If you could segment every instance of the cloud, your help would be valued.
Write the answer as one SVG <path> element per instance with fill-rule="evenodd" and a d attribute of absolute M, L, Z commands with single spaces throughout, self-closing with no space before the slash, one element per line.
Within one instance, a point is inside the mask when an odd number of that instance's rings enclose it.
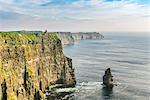
<path fill-rule="evenodd" d="M 0 11 L 0 20 L 14 20 L 18 18 L 18 16 L 19 16 L 21 15 L 11 12 Z"/>
<path fill-rule="evenodd" d="M 101 18 L 101 14 L 103 17 L 104 15 L 108 16 L 109 15 L 114 16 L 118 15 L 119 16 L 127 15 L 140 16 L 146 16 L 146 15 L 148 12 L 149 7 L 143 5 L 136 2 L 133 2 L 133 0 L 109 0 L 105 1 L 101 0 L 74 0 L 76 1 L 70 0 L 29 0 L 23 0 L 25 1 L 19 0 L 9 0 L 5 2 L 5 1 L 0 0 L 1 5 L 0 10 L 17 13 L 33 16 L 37 16 L 43 18 L 43 17 L 48 18 L 52 18 L 52 16 L 57 17 L 58 15 L 60 19 L 61 17 L 59 16 L 66 17 L 75 18 L 80 19 L 78 18 L 85 19 L 90 19 L 91 17 L 96 19 L 97 17 Z"/>
<path fill-rule="evenodd" d="M 48 22 L 44 21 L 46 20 L 50 22 L 55 21 L 60 21 L 63 23 L 60 23 L 66 25 L 67 21 L 80 24 L 76 21 L 82 22 L 81 23 L 86 26 L 84 23 L 91 23 L 94 25 L 92 26 L 99 25 L 103 25 L 100 23 L 106 23 L 106 27 L 114 24 L 111 23 L 118 23 L 122 22 L 123 23 L 138 23 L 139 27 L 142 22 L 146 27 L 147 25 L 146 21 L 149 21 L 150 16 L 149 18 L 150 12 L 149 14 L 150 7 L 148 6 L 146 1 L 142 2 L 139 0 L 0 0 L 0 15 L 1 13 L 0 19 L 2 20 L 7 20 L 7 22 L 12 19 L 19 22 L 19 21 L 23 22 L 25 22 L 21 20 L 25 20 L 29 21 L 28 19 L 34 20 L 34 23 L 38 22 L 38 25 L 40 21 L 42 21 L 48 25 Z M 118 24 L 115 26 L 117 27 L 119 25 Z M 139 20 L 138 22 L 135 20 Z M 4 21 L 2 22 L 5 23 Z"/>
<path fill-rule="evenodd" d="M 8 21 L 15 20 L 19 20 L 24 19 L 22 20 L 27 20 L 32 18 L 32 19 L 35 17 L 24 15 L 25 14 L 21 14 L 13 12 L 3 11 L 0 10 L 0 21 Z"/>

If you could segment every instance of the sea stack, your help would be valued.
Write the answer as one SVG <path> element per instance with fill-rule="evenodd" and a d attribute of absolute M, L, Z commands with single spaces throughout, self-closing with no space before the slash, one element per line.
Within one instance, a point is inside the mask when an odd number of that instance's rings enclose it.
<path fill-rule="evenodd" d="M 107 87 L 113 87 L 114 83 L 113 85 L 113 77 L 111 73 L 111 69 L 109 68 L 105 70 L 105 73 L 103 77 L 103 85 L 105 85 Z"/>

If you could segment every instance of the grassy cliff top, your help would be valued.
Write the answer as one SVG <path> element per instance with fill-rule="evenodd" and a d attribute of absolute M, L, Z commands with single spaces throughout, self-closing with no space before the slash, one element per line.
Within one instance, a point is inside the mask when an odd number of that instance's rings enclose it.
<path fill-rule="evenodd" d="M 0 32 L 0 39 L 1 43 L 11 43 L 13 42 L 17 43 L 32 42 L 32 41 L 36 42 L 40 42 L 43 36 L 44 37 L 45 37 L 51 40 L 51 41 L 55 41 L 59 39 L 58 38 L 56 34 L 57 33 L 52 32 L 54 33 L 44 33 L 46 34 L 42 33 L 24 33 L 10 32 Z M 48 34 L 50 35 L 47 35 Z"/>

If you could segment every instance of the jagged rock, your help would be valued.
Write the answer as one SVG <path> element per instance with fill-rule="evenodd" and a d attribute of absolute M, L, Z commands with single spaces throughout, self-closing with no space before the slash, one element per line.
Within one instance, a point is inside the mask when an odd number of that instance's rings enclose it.
<path fill-rule="evenodd" d="M 2 96 L 1 100 L 7 100 L 7 87 L 5 79 L 4 80 L 1 85 L 2 89 Z"/>
<path fill-rule="evenodd" d="M 105 85 L 107 87 L 113 87 L 114 83 L 113 82 L 113 77 L 111 73 L 111 69 L 109 68 L 105 70 L 105 73 L 103 77 L 103 85 Z"/>

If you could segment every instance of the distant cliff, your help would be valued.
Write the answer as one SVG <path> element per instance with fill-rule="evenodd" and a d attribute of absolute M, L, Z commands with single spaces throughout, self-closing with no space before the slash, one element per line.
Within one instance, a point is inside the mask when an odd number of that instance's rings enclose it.
<path fill-rule="evenodd" d="M 32 33 L 28 34 L 24 33 L 12 32 L 0 32 L 0 85 L 0 98 L 2 98 L 2 100 L 7 100 L 5 99 L 12 100 L 39 100 L 39 98 L 44 98 L 44 95 L 45 89 L 49 87 L 50 85 L 58 83 L 65 84 L 71 86 L 75 86 L 76 82 L 74 74 L 74 70 L 72 67 L 72 60 L 64 55 L 62 49 L 61 41 L 58 38 L 55 33 L 35 33 L 37 34 Z"/>
<path fill-rule="evenodd" d="M 68 44 L 74 44 L 75 41 L 80 40 L 95 39 L 100 39 L 104 38 L 104 36 L 97 32 L 80 32 L 76 33 L 66 32 L 57 32 L 57 36 L 61 39 L 63 45 L 64 43 L 65 45 Z"/>

